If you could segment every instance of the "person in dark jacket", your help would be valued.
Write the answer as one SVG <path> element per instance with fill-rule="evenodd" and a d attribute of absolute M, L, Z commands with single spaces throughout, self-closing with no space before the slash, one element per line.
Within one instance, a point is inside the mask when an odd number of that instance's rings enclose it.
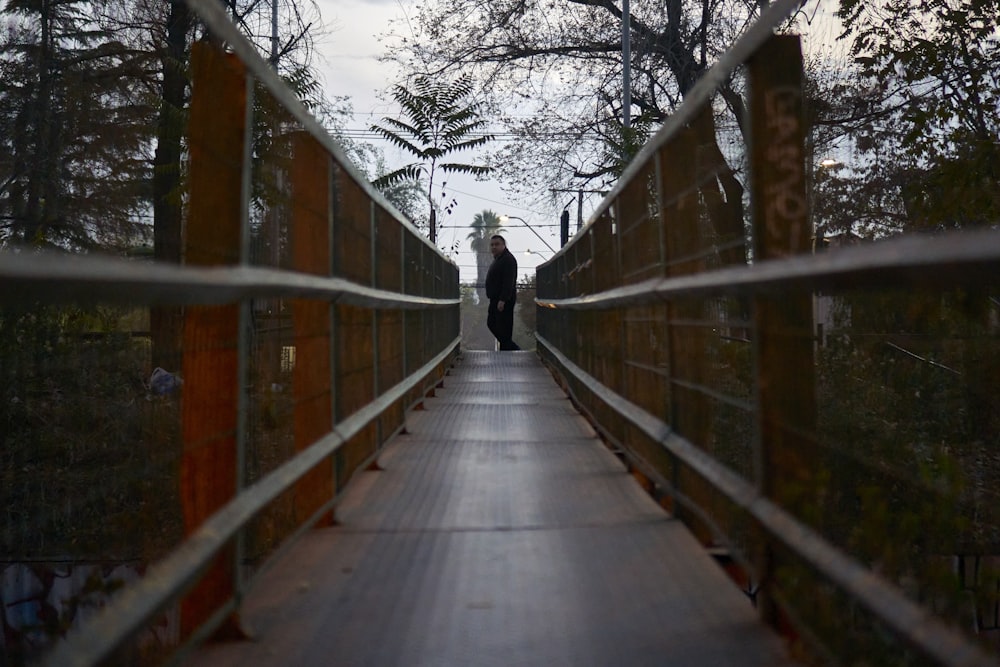
<path fill-rule="evenodd" d="M 493 235 L 490 241 L 490 251 L 494 259 L 486 275 L 485 286 L 486 295 L 489 300 L 487 327 L 496 338 L 501 351 L 521 349 L 512 339 L 514 306 L 516 302 L 517 261 L 507 248 L 505 240 L 501 235 Z"/>

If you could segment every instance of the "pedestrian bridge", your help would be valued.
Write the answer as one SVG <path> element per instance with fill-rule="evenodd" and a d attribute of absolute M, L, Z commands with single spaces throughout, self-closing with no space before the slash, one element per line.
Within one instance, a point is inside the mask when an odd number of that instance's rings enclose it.
<path fill-rule="evenodd" d="M 311 531 L 264 576 L 242 607 L 242 620 L 253 635 L 251 641 L 217 642 L 199 651 L 192 665 L 404 665 L 690 665 L 779 665 L 788 662 L 781 639 L 760 622 L 750 602 L 685 527 L 644 492 L 577 410 L 533 352 L 463 352 L 432 396 L 407 417 L 405 430 L 390 440 L 373 469 L 359 475 L 337 506 L 337 526 Z"/>
<path fill-rule="evenodd" d="M 801 3 L 778 0 L 686 95 L 684 104 L 635 158 L 589 222 L 537 274 L 535 299 L 523 294 L 517 308 L 535 319 L 529 353 L 464 350 L 458 267 L 386 203 L 238 32 L 214 0 L 190 0 L 214 37 L 193 48 L 182 232 L 173 229 L 178 262 L 13 250 L 0 254 L 0 368 L 3 372 L 4 656 L 9 662 L 53 665 L 138 664 L 551 665 L 996 664 L 1000 615 L 1000 458 L 996 453 L 1000 408 L 1000 234 L 996 226 L 864 243 L 815 235 L 813 174 L 808 174 L 800 41 L 774 32 Z M 716 125 L 715 110 L 734 79 L 747 83 L 745 133 Z"/>

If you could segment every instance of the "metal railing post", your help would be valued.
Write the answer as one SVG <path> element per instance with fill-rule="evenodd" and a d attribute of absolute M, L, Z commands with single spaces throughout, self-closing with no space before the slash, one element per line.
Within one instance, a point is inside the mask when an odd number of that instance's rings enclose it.
<path fill-rule="evenodd" d="M 406 377 L 408 373 L 408 351 L 407 328 L 407 311 L 401 311 L 400 316 L 401 354 L 402 377 Z M 406 228 L 400 225 L 400 292 L 406 294 L 408 287 L 406 264 Z"/>
<path fill-rule="evenodd" d="M 250 335 L 252 324 L 252 299 L 242 298 L 239 302 L 239 317 L 237 347 L 238 362 L 237 375 L 239 387 L 238 396 L 236 439 L 237 454 L 236 461 L 236 494 L 246 487 L 247 456 L 247 443 L 249 424 L 250 397 L 249 368 Z M 252 193 L 252 180 L 253 128 L 254 91 L 255 85 L 254 78 L 247 73 L 245 77 L 246 103 L 245 107 L 243 153 L 241 168 L 240 205 L 240 239 L 239 262 L 241 266 L 248 266 L 250 262 L 251 233 L 250 226 L 250 201 Z M 242 567 L 246 552 L 246 528 L 240 530 L 235 541 L 233 571 L 235 598 L 238 606 L 244 595 L 244 579 Z"/>
<path fill-rule="evenodd" d="M 372 309 L 371 313 L 372 327 L 372 399 L 377 399 L 381 392 L 379 373 L 380 364 L 379 309 Z M 369 236 L 371 275 L 370 283 L 373 288 L 379 288 L 378 271 L 378 231 L 375 204 L 372 200 L 369 204 Z M 380 448 L 382 441 L 382 418 L 375 422 L 375 449 Z"/>
<path fill-rule="evenodd" d="M 268 567 L 271 560 L 334 507 L 333 480 L 347 481 L 372 452 L 360 451 L 383 418 L 397 419 L 398 407 L 442 375 L 459 342 L 457 338 L 441 339 L 454 325 L 433 329 L 458 307 L 458 299 L 432 295 L 456 294 L 457 278 L 450 263 L 386 203 L 230 21 L 219 3 L 189 0 L 216 40 L 196 43 L 192 48 L 186 208 L 185 267 L 120 260 L 112 257 L 51 255 L 0 257 L 1 301 L 23 288 L 45 303 L 91 302 L 185 308 L 180 371 L 184 387 L 169 403 L 180 415 L 156 427 L 179 427 L 178 497 L 185 541 L 154 563 L 102 609 L 80 621 L 42 660 L 56 666 L 104 664 L 176 605 L 180 607 L 179 648 L 171 659 L 180 664 L 191 647 L 213 634 L 242 635 L 238 610 L 245 585 Z M 261 426 L 251 419 L 258 401 L 249 382 L 254 356 L 253 304 L 256 299 L 291 300 L 298 363 L 292 371 L 295 454 L 250 482 Z M 252 199 L 253 92 L 262 90 L 284 113 L 275 167 L 283 177 L 286 156 L 292 190 L 288 237 L 294 265 L 251 266 L 251 218 L 264 211 Z M 351 368 L 355 351 L 367 356 L 366 312 L 419 313 L 426 330 L 409 333 L 413 350 L 404 353 L 402 378 L 376 374 L 374 392 L 352 389 L 367 381 L 363 369 Z M 244 535 L 264 513 L 277 509 L 281 545 L 261 545 L 266 559 L 244 569 Z M 413 257 L 400 257 L 401 267 L 414 258 L 425 263 L 403 272 L 402 286 L 415 296 L 399 292 L 384 262 L 380 276 L 378 234 L 394 239 L 393 223 L 401 232 L 401 254 L 412 245 Z M 372 287 L 362 271 L 365 209 L 380 212 L 372 236 Z M 370 363 L 375 373 L 393 350 L 379 348 L 378 315 L 372 315 L 375 354 L 358 364 Z M 314 473 L 321 504 L 310 514 Z M 285 419 L 274 433 L 285 456 Z M 290 156 L 285 154 L 285 138 L 302 141 Z M 285 517 L 300 519 L 298 528 L 286 524 Z M 382 345 L 394 342 L 382 331 Z M 161 435 L 173 443 L 173 430 Z"/>

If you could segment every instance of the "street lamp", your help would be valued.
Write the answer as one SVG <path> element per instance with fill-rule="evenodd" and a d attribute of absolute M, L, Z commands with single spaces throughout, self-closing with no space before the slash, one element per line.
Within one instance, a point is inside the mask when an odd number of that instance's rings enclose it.
<path fill-rule="evenodd" d="M 547 261 L 545 257 L 539 251 L 534 251 L 527 247 L 524 251 L 525 256 L 529 257 L 533 255 L 538 256 L 543 260 L 541 261 Z"/>
<path fill-rule="evenodd" d="M 505 214 L 498 217 L 503 224 L 510 220 L 518 220 L 541 240 L 554 255 L 556 252 L 548 242 L 526 221 L 522 218 Z"/>

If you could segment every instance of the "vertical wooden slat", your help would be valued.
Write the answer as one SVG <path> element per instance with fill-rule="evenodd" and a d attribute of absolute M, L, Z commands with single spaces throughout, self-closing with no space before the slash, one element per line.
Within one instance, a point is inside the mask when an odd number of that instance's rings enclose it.
<path fill-rule="evenodd" d="M 333 309 L 334 335 L 332 359 L 334 388 L 333 416 L 335 423 L 349 416 L 374 398 L 372 313 L 367 309 L 338 303 Z M 333 275 L 364 285 L 372 284 L 371 226 L 370 200 L 348 171 L 335 164 L 332 182 L 334 215 L 333 238 Z M 359 462 L 374 451 L 374 427 L 369 427 L 354 437 L 334 455 L 334 487 L 336 492 L 346 482 Z"/>
<path fill-rule="evenodd" d="M 298 299 L 292 303 L 296 362 L 293 370 L 294 424 L 294 439 L 296 451 L 302 451 L 331 431 L 333 426 L 330 347 L 331 307 L 328 302 Z M 329 276 L 331 267 L 330 208 L 330 156 L 311 135 L 303 132 L 295 135 L 293 142 L 294 157 L 290 173 L 292 193 L 291 210 L 291 237 L 292 269 L 319 276 Z M 295 505 L 296 519 L 299 523 L 309 517 L 334 495 L 330 465 L 328 461 L 318 466 L 300 480 L 295 487 Z M 332 512 L 319 521 L 323 525 L 331 525 Z"/>
<path fill-rule="evenodd" d="M 781 505 L 801 515 L 807 510 L 815 486 L 808 441 L 802 434 L 816 432 L 815 375 L 811 294 L 795 293 L 773 297 L 759 296 L 754 301 L 758 457 L 758 475 L 761 492 Z M 797 36 L 774 36 L 749 61 L 751 124 L 751 158 L 754 253 L 757 262 L 811 251 L 805 164 L 801 47 Z M 758 557 L 762 583 L 761 609 L 767 619 L 774 623 L 777 611 L 769 594 L 776 566 L 774 554 L 765 549 Z"/>
<path fill-rule="evenodd" d="M 185 379 L 181 411 L 183 446 L 180 481 L 185 534 L 190 534 L 235 495 L 237 480 L 236 440 L 239 396 L 238 357 L 239 304 L 218 306 L 190 307 L 186 310 L 183 337 L 183 375 Z M 190 212 L 185 239 L 185 259 L 188 264 L 204 266 L 237 264 L 240 260 L 241 172 L 243 158 L 246 99 L 246 82 L 244 66 L 233 56 L 227 56 L 208 43 L 195 43 L 192 54 L 193 88 L 190 116 Z M 232 552 L 227 549 L 215 560 L 199 584 L 181 601 L 181 635 L 187 636 L 234 595 Z M 239 626 L 234 616 L 226 627 L 234 630 Z"/>
<path fill-rule="evenodd" d="M 703 253 L 704 241 L 699 231 L 700 203 L 698 184 L 701 176 L 695 156 L 698 152 L 698 134 L 688 127 L 660 151 L 662 216 L 667 256 L 666 276 L 675 277 L 701 272 L 707 269 Z M 679 320 L 699 321 L 704 319 L 704 302 L 689 299 L 673 300 L 667 304 L 670 387 L 669 419 L 674 431 L 698 447 L 710 451 L 711 404 L 704 394 L 691 389 L 704 386 L 707 380 L 706 361 L 706 333 L 703 327 L 676 325 Z M 688 471 L 675 466 L 673 483 L 687 496 L 704 509 L 711 507 L 711 496 L 704 481 Z M 710 543 L 712 536 L 708 529 L 678 505 L 677 516 L 685 520 L 703 543 Z M 701 113 L 712 113 L 709 108 Z"/>

